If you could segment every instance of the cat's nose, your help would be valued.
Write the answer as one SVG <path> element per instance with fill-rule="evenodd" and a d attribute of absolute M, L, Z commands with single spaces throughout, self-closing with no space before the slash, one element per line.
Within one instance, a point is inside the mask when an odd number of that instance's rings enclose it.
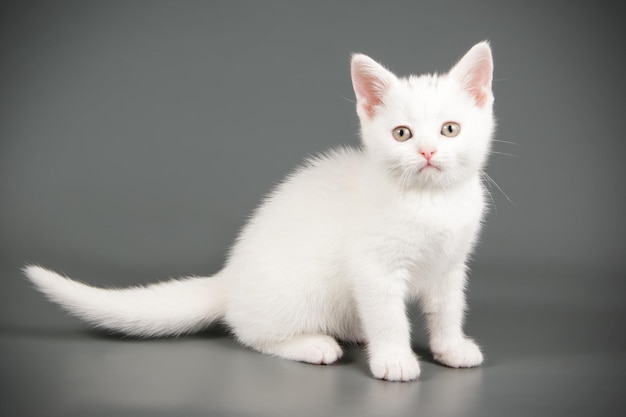
<path fill-rule="evenodd" d="M 421 155 L 428 161 L 433 157 L 437 150 L 433 147 L 420 147 L 418 150 Z"/>

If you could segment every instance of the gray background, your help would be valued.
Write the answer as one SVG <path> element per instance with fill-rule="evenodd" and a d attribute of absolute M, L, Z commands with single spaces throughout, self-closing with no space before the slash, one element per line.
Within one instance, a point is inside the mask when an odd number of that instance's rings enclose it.
<path fill-rule="evenodd" d="M 84 415 L 155 416 L 166 415 L 610 415 L 624 409 L 623 379 L 626 374 L 623 295 L 625 258 L 624 116 L 623 26 L 616 6 L 594 2 L 413 1 L 221 2 L 2 2 L 0 15 L 0 415 Z M 20 276 L 20 266 L 32 261 L 98 285 L 127 285 L 192 274 L 212 274 L 221 268 L 228 247 L 261 197 L 306 156 L 342 144 L 359 144 L 348 62 L 351 52 L 365 52 L 399 74 L 447 71 L 468 48 L 482 39 L 490 39 L 494 54 L 497 138 L 488 171 L 510 199 L 492 186 L 493 206 L 474 260 L 467 329 L 483 346 L 488 359 L 481 369 L 454 371 L 432 363 L 419 317 L 415 310 L 415 349 L 422 357 L 422 380 L 408 384 L 387 384 L 371 379 L 361 349 L 348 346 L 345 359 L 337 366 L 315 367 L 269 358 L 239 347 L 222 328 L 178 340 L 140 341 L 95 333 L 43 300 Z"/>

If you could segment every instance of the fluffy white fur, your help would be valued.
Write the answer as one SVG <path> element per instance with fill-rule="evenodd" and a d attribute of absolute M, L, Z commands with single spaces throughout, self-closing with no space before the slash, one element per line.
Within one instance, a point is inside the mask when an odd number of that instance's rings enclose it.
<path fill-rule="evenodd" d="M 37 266 L 27 266 L 24 271 L 40 291 L 70 312 L 100 327 L 136 336 L 164 336 L 196 331 L 216 321 L 225 323 L 243 344 L 270 355 L 317 364 L 331 364 L 343 355 L 337 340 L 366 343 L 371 371 L 375 377 L 398 382 L 416 379 L 421 371 L 412 347 L 406 303 L 414 299 L 421 303 L 427 323 L 434 358 L 449 367 L 473 367 L 484 360 L 478 346 L 462 332 L 465 304 L 466 262 L 477 238 L 486 203 L 479 173 L 486 161 L 494 127 L 491 86 L 492 60 L 489 45 L 484 42 L 475 45 L 447 74 L 399 78 L 365 55 L 352 56 L 352 75 L 362 132 L 363 149 L 340 149 L 311 160 L 292 174 L 265 199 L 240 235 L 223 270 L 213 277 L 193 278 L 128 289 L 98 289 L 79 283 Z M 457 122 L 461 128 L 457 137 L 443 136 L 441 127 L 447 122 Z M 407 141 L 394 140 L 393 129 L 405 125 L 413 134 Z"/>

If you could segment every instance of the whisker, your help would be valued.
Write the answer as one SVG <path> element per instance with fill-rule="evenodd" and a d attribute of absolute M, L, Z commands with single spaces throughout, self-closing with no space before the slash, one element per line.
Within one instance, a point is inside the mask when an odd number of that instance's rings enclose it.
<path fill-rule="evenodd" d="M 341 97 L 349 102 L 356 104 L 356 101 L 343 95 L 341 95 Z"/>
<path fill-rule="evenodd" d="M 493 199 L 493 195 L 490 189 L 486 187 L 485 186 L 485 191 L 486 191 L 493 206 L 494 207 L 496 216 L 498 215 L 498 212 L 497 205 L 494 198 Z M 484 176 L 484 173 L 485 172 L 481 171 L 481 175 Z"/>
<path fill-rule="evenodd" d="M 400 179 L 400 185 L 398 193 L 400 193 L 404 191 L 405 187 L 405 181 L 406 175 L 405 173 L 401 173 L 400 176 L 399 181 Z"/>
<path fill-rule="evenodd" d="M 481 173 L 488 182 L 492 184 L 502 193 L 509 203 L 513 203 L 511 199 L 508 196 L 496 182 L 493 178 L 488 175 L 485 171 L 481 170 Z"/>
<path fill-rule="evenodd" d="M 400 190 L 404 191 L 405 190 L 406 190 L 410 173 L 406 170 L 402 170 L 399 168 L 401 170 L 400 173 Z"/>
<path fill-rule="evenodd" d="M 493 142 L 497 142 L 504 143 L 516 146 L 520 146 L 520 145 L 514 142 L 502 140 L 496 139 L 492 139 Z"/>
<path fill-rule="evenodd" d="M 490 154 L 493 154 L 507 156 L 515 158 L 520 158 L 516 155 L 503 152 L 495 151 L 490 151 Z"/>
<path fill-rule="evenodd" d="M 401 162 L 393 160 L 387 160 L 385 166 L 387 172 L 391 175 L 397 178 L 399 185 L 398 191 L 402 192 L 410 188 L 411 184 L 411 177 L 413 174 L 410 169 L 407 169 Z"/>

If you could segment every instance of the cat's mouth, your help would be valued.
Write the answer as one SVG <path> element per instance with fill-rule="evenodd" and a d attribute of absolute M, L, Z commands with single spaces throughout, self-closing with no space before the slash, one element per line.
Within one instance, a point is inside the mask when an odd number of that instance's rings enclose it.
<path fill-rule="evenodd" d="M 423 172 L 436 170 L 434 171 L 441 171 L 441 167 L 429 161 L 430 162 L 428 162 L 420 168 L 419 167 L 418 172 Z"/>

